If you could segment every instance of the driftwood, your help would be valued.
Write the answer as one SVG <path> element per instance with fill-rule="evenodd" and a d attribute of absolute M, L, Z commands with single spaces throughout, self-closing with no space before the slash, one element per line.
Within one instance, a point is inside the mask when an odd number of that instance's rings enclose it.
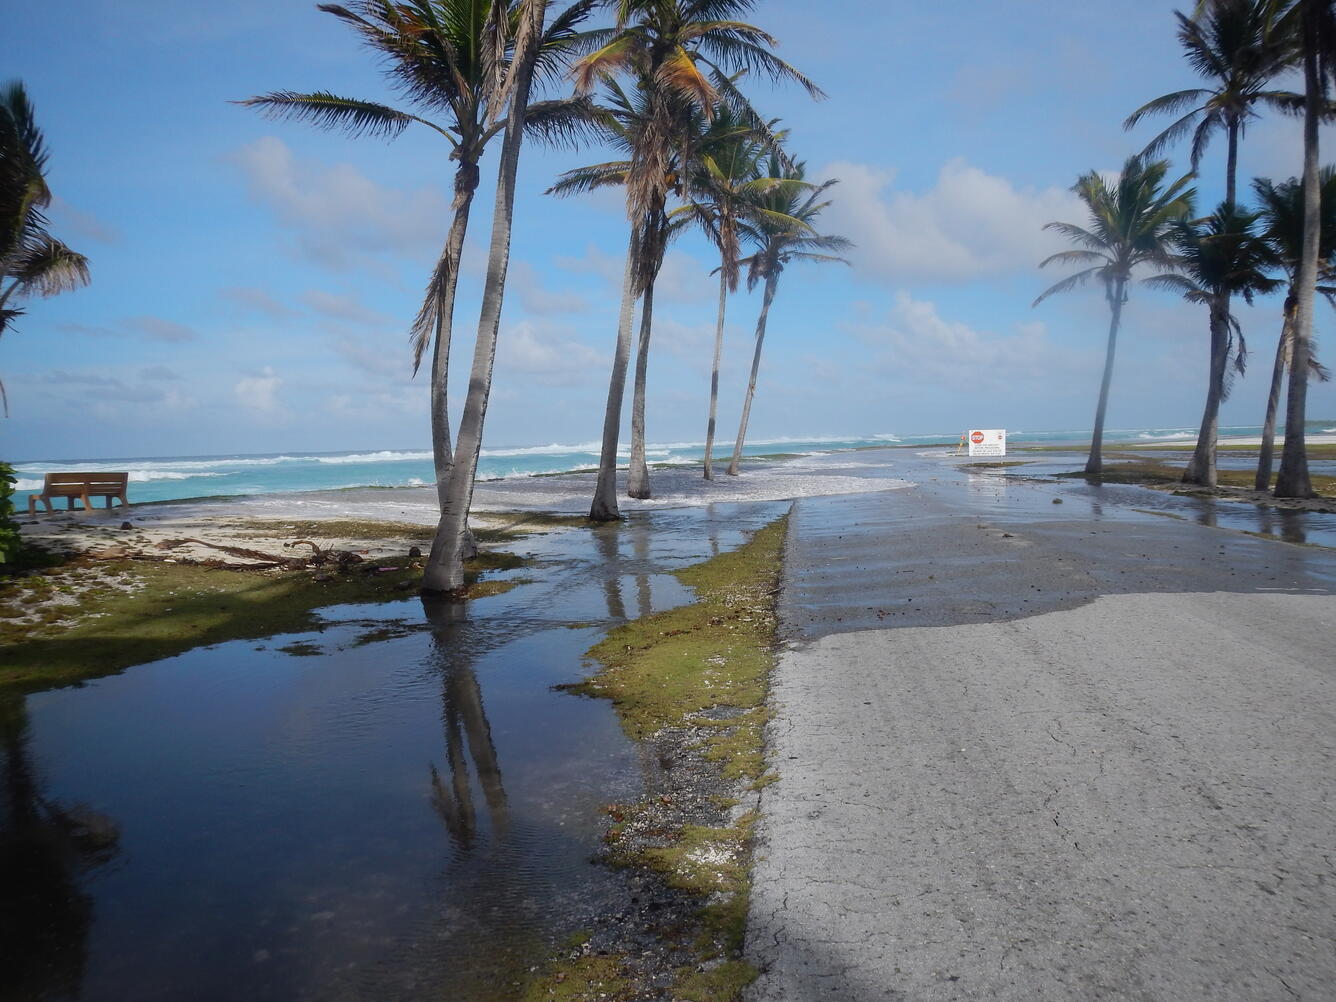
<path fill-rule="evenodd" d="M 155 545 L 157 549 L 168 551 L 188 545 L 199 546 L 251 561 L 246 563 L 229 562 L 218 558 L 199 559 L 175 557 L 156 557 L 146 554 L 138 554 L 138 559 L 174 560 L 179 563 L 233 570 L 259 570 L 279 568 L 297 570 L 335 564 L 341 569 L 363 562 L 363 557 L 353 552 L 322 548 L 311 540 L 298 540 L 283 544 L 287 548 L 303 545 L 311 547 L 312 554 L 304 557 L 284 556 L 247 548 L 213 543 L 193 537 L 183 537 L 161 541 Z M 130 556 L 122 550 L 117 556 Z"/>

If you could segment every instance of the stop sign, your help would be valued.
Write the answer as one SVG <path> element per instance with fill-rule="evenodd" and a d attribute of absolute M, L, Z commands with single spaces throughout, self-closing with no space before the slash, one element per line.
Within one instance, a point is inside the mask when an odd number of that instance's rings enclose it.
<path fill-rule="evenodd" d="M 977 444 L 983 443 L 985 435 L 980 431 L 974 431 L 971 435 L 971 441 Z"/>

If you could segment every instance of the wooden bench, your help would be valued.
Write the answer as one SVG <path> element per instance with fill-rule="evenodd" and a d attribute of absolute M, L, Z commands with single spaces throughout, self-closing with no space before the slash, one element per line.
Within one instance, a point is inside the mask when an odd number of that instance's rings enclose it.
<path fill-rule="evenodd" d="M 128 472 L 91 472 L 87 473 L 46 473 L 42 493 L 30 495 L 28 502 L 29 516 L 36 516 L 38 500 L 44 504 L 48 513 L 52 512 L 51 499 L 64 497 L 67 502 L 67 510 L 74 510 L 75 499 L 82 499 L 84 509 L 92 511 L 94 497 L 105 497 L 108 511 L 113 507 L 113 499 L 119 499 L 123 508 L 128 504 L 127 498 Z"/>

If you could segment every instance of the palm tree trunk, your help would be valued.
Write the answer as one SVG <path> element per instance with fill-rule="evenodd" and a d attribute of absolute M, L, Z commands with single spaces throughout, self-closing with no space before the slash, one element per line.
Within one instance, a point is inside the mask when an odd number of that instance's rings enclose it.
<path fill-rule="evenodd" d="M 1305 437 L 1306 393 L 1309 374 L 1307 361 L 1311 356 L 1313 313 L 1320 239 L 1319 139 L 1318 132 L 1319 115 L 1324 99 L 1318 72 L 1319 25 L 1324 5 L 1308 0 L 1304 10 L 1303 33 L 1305 93 L 1303 197 L 1303 241 L 1296 283 L 1297 299 L 1291 351 L 1284 446 L 1274 492 L 1276 497 L 1308 498 L 1313 496 L 1307 461 Z"/>
<path fill-rule="evenodd" d="M 704 456 L 704 479 L 712 481 L 712 450 L 715 434 L 719 375 L 723 340 L 727 294 L 727 278 L 721 265 L 720 278 L 720 290 L 711 380 L 709 411 Z"/>
<path fill-rule="evenodd" d="M 626 373 L 629 361 L 632 323 L 636 297 L 635 291 L 636 258 L 639 241 L 639 227 L 633 225 L 628 249 L 618 329 L 604 421 L 599 471 L 589 518 L 596 521 L 611 521 L 621 519 L 617 503 L 616 480 L 617 453 Z"/>
<path fill-rule="evenodd" d="M 727 471 L 730 476 L 739 474 L 741 454 L 744 444 L 751 406 L 754 396 L 769 310 L 774 298 L 777 282 L 777 273 L 773 272 L 767 276 L 762 306 L 758 319 L 755 340 L 754 356 L 750 374 L 749 383 L 744 402 L 738 435 L 730 464 Z"/>
<path fill-rule="evenodd" d="M 1257 491 L 1269 491 L 1273 464 L 1275 428 L 1284 373 L 1291 360 L 1293 333 L 1294 290 L 1292 286 L 1284 307 L 1282 328 L 1275 358 L 1260 445 L 1258 466 L 1254 486 Z"/>
<path fill-rule="evenodd" d="M 1099 474 L 1102 470 L 1102 441 L 1110 386 L 1122 308 L 1125 297 L 1125 279 L 1118 279 L 1110 297 L 1111 311 L 1111 320 L 1107 343 L 1106 356 L 1092 435 L 1091 448 L 1085 470 L 1086 474 Z"/>
<path fill-rule="evenodd" d="M 454 466 L 448 407 L 448 371 L 454 306 L 458 277 L 458 270 L 470 215 L 472 201 L 479 181 L 477 163 L 461 164 L 456 171 L 451 228 L 434 276 L 438 299 L 431 376 L 431 421 L 434 465 L 439 506 L 444 510 L 449 479 Z"/>
<path fill-rule="evenodd" d="M 632 411 L 632 445 L 627 480 L 627 496 L 633 498 L 643 500 L 652 496 L 645 454 L 645 412 L 647 377 L 647 367 L 651 336 L 654 284 L 652 278 L 643 292 L 641 326 L 638 340 Z"/>
<path fill-rule="evenodd" d="M 1196 447 L 1182 479 L 1184 483 L 1213 487 L 1217 484 L 1216 449 L 1218 433 L 1218 412 L 1223 395 L 1229 343 L 1228 310 L 1224 297 L 1217 297 L 1211 306 L 1210 321 L 1211 348 L 1210 355 L 1210 372 L 1207 398 Z"/>
<path fill-rule="evenodd" d="M 505 133 L 501 153 L 487 272 L 472 368 L 446 500 L 423 578 L 423 591 L 459 593 L 464 587 L 463 554 L 468 544 L 467 516 L 472 496 L 489 395 L 508 265 L 517 172 L 528 100 L 547 0 L 525 0 L 521 16 L 532 30 L 514 59 L 519 60 L 509 101 Z"/>

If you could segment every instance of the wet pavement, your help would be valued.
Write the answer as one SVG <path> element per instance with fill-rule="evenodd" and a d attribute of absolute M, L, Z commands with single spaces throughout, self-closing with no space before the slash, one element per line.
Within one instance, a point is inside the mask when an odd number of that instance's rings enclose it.
<path fill-rule="evenodd" d="M 1336 663 L 1329 643 L 1336 620 L 1336 553 L 1217 527 L 1237 520 L 1256 533 L 1264 513 L 1134 488 L 1108 488 L 974 472 L 941 455 L 900 462 L 916 489 L 852 498 L 808 498 L 795 505 L 787 554 L 780 626 L 787 641 L 773 686 L 772 755 L 782 780 L 764 790 L 748 948 L 765 972 L 748 997 L 756 1002 L 812 1000 L 1325 998 L 1336 979 L 1336 879 L 1329 848 L 1336 843 Z M 1332 515 L 1272 519 L 1273 531 L 1325 539 Z"/>

